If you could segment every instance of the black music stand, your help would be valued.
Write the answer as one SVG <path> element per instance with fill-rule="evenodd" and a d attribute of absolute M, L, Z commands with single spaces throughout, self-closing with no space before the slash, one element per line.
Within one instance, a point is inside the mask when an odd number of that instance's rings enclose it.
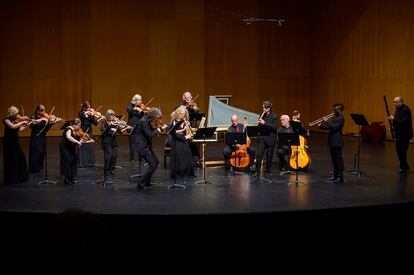
<path fill-rule="evenodd" d="M 206 128 L 198 128 L 198 129 L 195 134 L 194 133 L 193 139 L 198 139 L 203 140 L 202 145 L 202 152 L 203 172 L 203 180 L 197 181 L 194 183 L 197 184 L 202 183 L 207 184 L 211 184 L 211 182 L 207 181 L 206 178 L 206 174 L 205 170 L 206 166 L 205 161 L 205 144 L 206 139 L 211 138 L 212 138 L 217 128 L 218 127 L 208 127 Z"/>
<path fill-rule="evenodd" d="M 278 144 L 283 146 L 287 146 L 291 147 L 292 146 L 296 146 L 296 151 L 298 151 L 298 146 L 300 145 L 299 134 L 295 130 L 292 126 L 294 133 L 278 133 Z M 299 183 L 298 179 L 299 169 L 296 169 L 295 172 L 295 181 L 296 187 Z M 291 173 L 290 169 L 289 171 L 285 171 L 280 173 L 280 175 L 291 174 Z M 297 168 L 298 166 L 298 157 L 297 153 L 295 158 L 296 164 Z M 292 184 L 290 183 L 290 181 L 288 185 Z M 296 130 L 298 129 L 297 127 Z"/>
<path fill-rule="evenodd" d="M 361 140 L 361 136 L 359 136 L 358 141 L 357 152 L 354 156 L 354 165 L 353 170 L 347 172 L 351 175 L 357 175 L 359 178 L 362 174 L 366 174 L 366 173 L 360 170 L 360 160 Z M 359 126 L 359 133 L 361 133 L 361 130 L 362 126 L 369 126 L 368 122 L 363 114 L 350 114 L 355 123 L 355 124 Z"/>
<path fill-rule="evenodd" d="M 246 133 L 240 132 L 229 132 L 225 133 L 225 144 L 229 145 L 230 146 L 236 150 L 236 145 L 238 144 L 242 145 L 246 144 L 247 140 L 247 136 Z M 241 175 L 245 173 L 240 172 L 236 172 L 234 168 L 230 175 Z M 237 161 L 237 157 L 235 153 L 234 155 L 234 162 L 236 165 Z"/>
<path fill-rule="evenodd" d="M 254 126 L 247 126 L 246 131 L 248 136 L 252 138 L 253 137 L 258 137 L 259 140 L 260 138 L 260 136 L 263 135 L 268 135 L 270 134 L 270 130 L 266 127 Z M 252 183 L 256 181 L 258 179 L 263 180 L 269 183 L 272 183 L 272 181 L 264 177 L 261 177 L 259 174 L 259 176 L 253 179 L 250 183 Z"/>
<path fill-rule="evenodd" d="M 189 119 L 191 126 L 191 127 L 196 128 L 196 123 L 199 121 L 201 121 L 202 117 L 205 117 L 205 113 L 192 113 L 194 114 L 189 114 Z"/>
<path fill-rule="evenodd" d="M 177 175 L 175 175 L 174 178 L 174 184 L 173 184 L 169 186 L 168 185 L 168 189 L 175 188 L 181 188 L 185 189 L 186 187 L 186 186 L 178 184 L 177 183 Z M 178 127 L 180 127 L 183 122 L 181 121 L 172 126 L 170 130 L 168 131 L 167 135 L 170 134 L 172 133 L 170 132 L 174 132 L 176 131 Z M 176 146 L 174 146 L 174 152 L 172 152 L 176 155 L 173 157 L 175 157 L 174 161 L 175 169 L 177 169 L 177 163 Z M 173 142 L 175 141 L 171 141 L 171 143 Z"/>
<path fill-rule="evenodd" d="M 54 124 L 55 126 L 55 123 L 49 124 L 51 123 L 47 122 L 48 123 L 43 130 L 43 131 L 45 134 L 45 147 L 44 166 L 44 180 L 41 181 L 37 184 L 40 185 L 50 183 L 56 184 L 56 181 L 50 180 L 48 178 L 48 167 L 47 148 L 47 133 Z M 61 130 L 66 128 L 66 127 L 70 125 L 71 121 L 66 121 L 64 125 L 60 128 Z M 42 133 L 40 132 L 36 135 L 40 135 Z"/>

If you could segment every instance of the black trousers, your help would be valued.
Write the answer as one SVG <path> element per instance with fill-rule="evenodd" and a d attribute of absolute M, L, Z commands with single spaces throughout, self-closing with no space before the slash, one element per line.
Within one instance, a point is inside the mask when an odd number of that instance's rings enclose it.
<path fill-rule="evenodd" d="M 128 136 L 129 140 L 129 147 L 130 157 L 130 161 L 131 161 L 135 160 L 136 144 L 136 140 L 135 135 L 133 132 L 132 134 Z"/>
<path fill-rule="evenodd" d="M 409 140 L 403 139 L 397 139 L 396 142 L 396 150 L 399 158 L 400 164 L 400 169 L 406 170 L 410 168 L 409 167 L 407 160 L 407 153 L 409 146 Z"/>
<path fill-rule="evenodd" d="M 259 138 L 259 140 L 257 149 L 256 168 L 256 172 L 259 173 L 265 151 L 267 160 L 266 165 L 266 171 L 269 172 L 271 171 L 271 168 L 274 150 L 275 149 L 276 137 L 270 136 L 263 137 L 263 136 Z"/>
<path fill-rule="evenodd" d="M 290 162 L 291 151 L 291 147 L 289 146 L 279 146 L 277 149 L 277 155 L 279 159 L 279 168 L 280 170 L 285 169 L 290 169 L 289 160 Z"/>
<path fill-rule="evenodd" d="M 197 158 L 197 160 L 198 160 L 200 156 L 198 148 L 198 145 L 195 143 L 191 141 L 189 141 L 189 145 L 192 153 L 192 156 Z"/>
<path fill-rule="evenodd" d="M 342 155 L 342 147 L 330 147 L 331 160 L 332 160 L 334 171 L 334 177 L 335 179 L 340 178 L 342 179 L 343 177 L 344 165 Z"/>
<path fill-rule="evenodd" d="M 159 164 L 159 160 L 158 159 L 154 153 L 153 150 L 147 147 L 141 151 L 141 157 L 149 164 L 148 167 L 143 174 L 142 178 L 139 180 L 145 185 L 149 185 L 151 181 L 151 179 Z"/>
<path fill-rule="evenodd" d="M 235 150 L 236 149 L 231 146 L 227 145 L 226 144 L 223 150 L 223 154 L 226 165 L 228 165 L 228 163 L 231 157 L 231 155 Z M 249 165 L 251 168 L 254 162 L 255 155 L 255 151 L 254 148 L 250 147 L 247 148 L 247 154 L 248 152 L 250 161 Z"/>
<path fill-rule="evenodd" d="M 118 152 L 117 153 L 118 146 L 110 143 L 103 143 L 102 145 L 104 153 L 104 176 L 106 177 L 110 175 L 110 171 L 114 170 L 117 162 Z"/>

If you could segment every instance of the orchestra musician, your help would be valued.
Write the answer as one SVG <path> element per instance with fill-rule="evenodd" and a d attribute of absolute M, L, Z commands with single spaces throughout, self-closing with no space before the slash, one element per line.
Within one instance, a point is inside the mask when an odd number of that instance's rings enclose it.
<path fill-rule="evenodd" d="M 63 132 L 59 148 L 60 156 L 60 175 L 64 177 L 64 184 L 71 185 L 75 183 L 75 178 L 74 178 L 77 174 L 77 154 L 76 145 L 80 146 L 84 143 L 92 143 L 93 141 L 92 139 L 84 140 L 78 137 L 76 133 L 81 127 L 81 119 L 76 118 L 70 122 L 70 126 L 66 127 Z"/>
<path fill-rule="evenodd" d="M 152 149 L 152 138 L 159 135 L 161 132 L 167 128 L 167 125 L 161 123 L 162 113 L 158 108 L 152 107 L 147 113 L 147 115 L 140 119 L 137 125 L 136 136 L 136 147 L 138 152 L 143 159 L 149 164 L 142 177 L 138 179 L 137 189 L 148 189 L 151 185 L 151 179 L 153 175 L 159 164 L 159 161 Z"/>
<path fill-rule="evenodd" d="M 29 173 L 38 173 L 43 171 L 46 151 L 46 134 L 56 121 L 52 121 L 48 123 L 48 120 L 45 115 L 45 106 L 41 104 L 36 107 L 34 112 L 31 117 L 32 121 L 31 126 L 30 124 L 31 131 L 29 149 Z"/>
<path fill-rule="evenodd" d="M 332 178 L 328 178 L 328 183 L 344 183 L 343 174 L 344 169 L 344 165 L 342 155 L 342 149 L 344 145 L 342 134 L 342 129 L 344 125 L 345 121 L 343 116 L 344 106 L 342 103 L 336 103 L 333 107 L 334 111 L 334 115 L 329 119 L 325 116 L 320 126 L 321 129 L 329 130 L 328 137 L 328 144 L 330 151 L 331 158 L 334 170 L 334 174 Z"/>
<path fill-rule="evenodd" d="M 129 103 L 127 107 L 128 119 L 128 125 L 132 127 L 132 131 L 129 136 L 129 142 L 130 160 L 131 162 L 135 161 L 135 157 L 136 149 L 135 147 L 136 143 L 135 137 L 136 130 L 136 126 L 138 122 L 145 114 L 143 106 L 142 96 L 138 94 L 135 94 L 132 98 L 131 102 Z M 140 158 L 140 166 L 142 162 Z M 140 172 L 141 170 L 141 166 L 139 170 Z"/>
<path fill-rule="evenodd" d="M 269 101 L 264 101 L 262 105 L 263 112 L 257 124 L 259 128 L 259 132 L 265 133 L 259 135 L 256 162 L 256 173 L 252 176 L 256 177 L 260 175 L 260 170 L 264 154 L 266 153 L 267 160 L 266 164 L 266 168 L 265 172 L 270 174 L 271 168 L 273 155 L 277 139 L 277 122 L 278 118 L 277 114 L 272 112 L 272 103 Z"/>
<path fill-rule="evenodd" d="M 179 106 L 171 115 L 172 119 L 168 125 L 167 130 L 169 133 L 169 138 L 171 146 L 171 159 L 170 163 L 171 171 L 171 178 L 175 178 L 178 176 L 183 178 L 187 176 L 195 177 L 193 162 L 192 164 L 192 155 L 190 147 L 189 142 L 192 138 L 192 134 L 190 129 L 189 116 L 186 106 Z M 179 127 L 174 130 L 170 131 L 174 126 Z M 180 124 L 177 126 L 175 125 Z"/>
<path fill-rule="evenodd" d="M 279 159 L 279 170 L 281 171 L 285 171 L 290 170 L 289 161 L 291 153 L 291 146 L 284 144 L 278 144 L 277 149 L 277 155 Z M 290 117 L 287 115 L 281 115 L 280 120 L 281 126 L 277 131 L 278 134 L 283 133 L 288 133 L 293 134 L 294 132 L 292 127 L 290 124 Z"/>
<path fill-rule="evenodd" d="M 114 183 L 111 177 L 114 173 L 117 161 L 118 155 L 118 149 L 117 134 L 132 128 L 126 124 L 127 123 L 121 119 L 117 118 L 114 111 L 110 109 L 108 109 L 105 115 L 105 119 L 101 122 L 101 130 L 102 148 L 104 152 L 104 180 L 103 184 L 106 185 Z"/>
<path fill-rule="evenodd" d="M 229 172 L 233 172 L 233 168 L 231 164 L 230 163 L 230 159 L 233 152 L 241 146 L 238 144 L 234 147 L 227 144 L 226 144 L 223 150 L 223 154 L 225 162 L 225 169 Z M 239 133 L 245 132 L 245 125 L 239 123 L 239 118 L 237 115 L 233 114 L 231 117 L 231 126 L 229 126 L 227 132 L 230 133 L 241 132 Z M 248 167 L 248 171 L 252 171 L 254 170 L 253 163 L 254 165 L 255 152 L 254 147 L 253 149 L 250 145 L 248 148 L 247 146 L 247 153 L 249 154 L 249 158 L 250 162 Z"/>
<path fill-rule="evenodd" d="M 4 177 L 3 182 L 6 184 L 10 184 L 26 182 L 29 178 L 25 154 L 19 142 L 19 137 L 18 133 L 23 130 L 27 128 L 29 124 L 29 118 L 19 116 L 19 110 L 15 106 L 11 106 L 8 110 L 8 116 L 3 119 L 4 128 L 3 147 L 3 154 L 4 162 L 3 160 L 4 170 L 3 168 Z"/>
<path fill-rule="evenodd" d="M 400 95 L 394 98 L 395 114 L 388 117 L 388 119 L 392 122 L 395 134 L 396 142 L 396 149 L 400 162 L 400 166 L 399 173 L 405 173 L 409 170 L 409 166 L 407 160 L 407 153 L 409 146 L 410 140 L 413 136 L 412 117 L 411 112 L 408 106 L 404 104 L 404 100 Z"/>
<path fill-rule="evenodd" d="M 92 127 L 97 124 L 105 118 L 100 113 L 93 109 L 91 105 L 88 101 L 84 101 L 81 105 L 81 109 L 78 114 L 79 118 L 81 121 L 81 128 L 84 133 L 87 133 L 90 138 L 93 139 L 93 129 Z M 88 143 L 82 145 L 79 149 L 78 155 L 79 163 L 79 167 L 95 167 L 95 145 L 92 143 Z"/>
<path fill-rule="evenodd" d="M 186 106 L 187 110 L 188 110 L 189 116 L 200 112 L 198 105 L 194 100 L 192 95 L 191 92 L 184 92 L 182 96 L 182 101 L 181 106 Z M 189 141 L 189 143 L 191 150 L 193 158 L 194 165 L 197 167 L 201 167 L 200 156 L 199 150 L 197 144 L 191 141 Z M 196 121 L 190 119 L 190 124 L 192 128 L 197 128 Z"/>

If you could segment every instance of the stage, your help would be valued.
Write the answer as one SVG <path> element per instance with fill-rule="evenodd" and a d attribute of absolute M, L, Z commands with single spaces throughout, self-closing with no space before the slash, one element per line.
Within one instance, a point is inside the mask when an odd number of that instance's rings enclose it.
<path fill-rule="evenodd" d="M 237 175 L 227 175 L 222 166 L 207 166 L 206 171 L 206 178 L 212 184 L 194 184 L 203 177 L 201 168 L 196 170 L 197 177 L 184 180 L 177 180 L 177 183 L 185 185 L 186 189 L 171 189 L 167 187 L 175 182 L 169 178 L 169 158 L 167 158 L 167 169 L 163 165 L 163 136 L 156 140 L 154 147 L 161 163 L 153 178 L 154 187 L 149 190 L 137 191 L 135 180 L 131 180 L 130 176 L 137 173 L 137 163 L 131 164 L 128 159 L 127 136 L 119 136 L 119 166 L 114 177 L 115 185 L 104 186 L 95 183 L 103 176 L 103 153 L 99 144 L 96 147 L 97 168 L 78 168 L 78 183 L 72 186 L 64 185 L 59 174 L 58 137 L 48 137 L 48 178 L 58 183 L 38 185 L 43 175 L 30 174 L 30 181 L 22 184 L 0 186 L 0 211 L 7 212 L 58 213 L 70 208 L 81 209 L 92 213 L 103 214 L 155 215 L 263 213 L 382 205 L 414 201 L 414 187 L 411 183 L 413 174 L 397 174 L 398 162 L 393 143 L 388 141 L 383 144 L 362 144 L 360 169 L 367 174 L 360 177 L 345 173 L 345 184 L 328 184 L 325 179 L 330 176 L 331 168 L 328 149 L 325 145 L 326 134 L 314 133 L 309 139 L 309 153 L 313 161 L 307 172 L 299 173 L 299 185 L 295 185 L 295 174 L 280 176 L 277 167 L 279 162 L 275 153 L 272 173 L 261 179 L 252 179 L 252 173 Z M 352 169 L 357 145 L 357 137 L 345 137 L 344 159 L 346 171 Z M 211 159 L 221 159 L 222 143 L 208 143 L 206 149 L 206 158 Z M 27 152 L 28 139 L 22 138 L 21 142 Z M 409 155 L 411 164 L 414 149 L 411 145 Z"/>

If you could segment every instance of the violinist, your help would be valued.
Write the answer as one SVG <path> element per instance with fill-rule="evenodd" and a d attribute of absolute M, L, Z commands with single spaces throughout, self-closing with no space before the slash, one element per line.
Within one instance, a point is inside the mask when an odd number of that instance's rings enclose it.
<path fill-rule="evenodd" d="M 240 145 L 237 145 L 234 147 L 226 144 L 223 151 L 223 154 L 225 162 L 225 169 L 229 172 L 233 172 L 233 168 L 230 163 L 230 159 L 232 154 Z M 235 114 L 231 116 L 231 125 L 226 132 L 230 133 L 241 132 L 239 133 L 245 132 L 245 125 L 239 123 L 239 117 Z M 249 156 L 250 161 L 248 169 L 249 171 L 253 171 L 254 170 L 253 166 L 255 154 L 255 149 L 250 146 L 248 147 L 247 148 L 247 152 Z"/>
<path fill-rule="evenodd" d="M 91 105 L 88 101 L 84 101 L 81 105 L 81 109 L 78 114 L 79 118 L 81 121 L 81 129 L 77 132 L 81 131 L 88 135 L 88 139 L 93 139 L 93 129 L 92 127 L 97 124 L 105 118 L 98 112 L 92 109 Z M 79 147 L 78 159 L 79 167 L 95 167 L 95 150 L 94 152 L 95 147 L 93 143 L 89 143 Z"/>
<path fill-rule="evenodd" d="M 133 127 L 133 129 L 129 136 L 129 142 L 130 160 L 131 162 L 135 161 L 135 155 L 136 151 L 135 146 L 136 142 L 135 138 L 136 126 L 139 120 L 145 115 L 144 108 L 145 107 L 143 104 L 141 95 L 137 94 L 135 94 L 132 98 L 131 102 L 129 103 L 126 112 L 127 110 L 128 116 L 128 125 L 132 127 Z M 140 164 L 142 163 L 140 160 Z"/>
<path fill-rule="evenodd" d="M 70 126 L 66 127 L 63 132 L 59 148 L 60 156 L 60 175 L 64 177 L 64 184 L 71 185 L 75 183 L 75 178 L 74 178 L 77 174 L 77 154 L 76 145 L 80 146 L 84 143 L 92 142 L 92 140 L 86 141 L 78 138 L 77 134 L 75 133 L 81 129 L 81 123 L 80 119 L 76 118 L 70 122 Z"/>
<path fill-rule="evenodd" d="M 30 126 L 31 130 L 29 150 L 29 173 L 39 173 L 43 171 L 44 166 L 44 162 L 46 151 L 46 135 L 49 130 L 55 123 L 48 123 L 48 119 L 44 116 L 45 112 L 45 107 L 41 104 L 36 107 L 34 112 L 31 117 L 32 121 Z"/>
<path fill-rule="evenodd" d="M 147 115 L 140 119 L 137 125 L 136 129 L 136 146 L 137 150 L 140 155 L 149 165 L 143 175 L 139 180 L 137 185 L 137 189 L 146 189 L 151 186 L 151 179 L 153 175 L 159 164 L 159 161 L 154 152 L 152 148 L 152 138 L 159 135 L 161 132 L 167 128 L 167 126 L 161 122 L 162 112 L 157 108 L 152 107 L 147 113 Z"/>
<path fill-rule="evenodd" d="M 29 178 L 27 167 L 26 158 L 22 148 L 19 142 L 19 138 L 18 133 L 23 130 L 27 128 L 28 123 L 27 119 L 22 119 L 19 115 L 19 110 L 15 106 L 11 106 L 8 110 L 8 116 L 3 119 L 4 129 L 3 146 L 4 170 L 3 168 L 4 176 L 3 182 L 6 184 L 10 184 L 26 182 Z"/>
<path fill-rule="evenodd" d="M 256 160 L 256 173 L 252 176 L 256 177 L 260 175 L 260 171 L 263 158 L 265 151 L 266 153 L 266 168 L 265 173 L 271 173 L 271 168 L 273 156 L 274 151 L 277 139 L 277 124 L 278 116 L 272 112 L 272 103 L 269 101 L 263 101 L 262 106 L 263 112 L 257 123 L 259 130 L 260 135 L 258 140 L 258 144 Z"/>
<path fill-rule="evenodd" d="M 192 156 L 190 147 L 189 142 L 192 138 L 189 120 L 189 115 L 186 106 L 179 106 L 171 115 L 172 120 L 168 125 L 167 131 L 171 133 L 169 134 L 171 142 L 171 178 L 191 176 L 195 177 L 194 171 L 194 167 L 192 161 Z M 169 131 L 175 126 L 175 130 Z M 175 125 L 180 124 L 177 126 Z"/>
<path fill-rule="evenodd" d="M 118 152 L 118 145 L 116 137 L 116 133 L 119 129 L 119 119 L 115 116 L 115 112 L 109 108 L 106 113 L 104 119 L 101 124 L 101 128 L 102 148 L 104 152 L 104 185 L 110 184 L 114 183 L 111 177 L 114 173 L 115 167 L 117 162 Z"/>
<path fill-rule="evenodd" d="M 185 92 L 182 97 L 183 100 L 181 104 L 183 106 L 187 106 L 185 107 L 187 108 L 190 118 L 192 114 L 195 114 L 200 112 L 200 110 L 197 103 L 195 102 L 191 92 Z M 196 167 L 201 167 L 200 156 L 199 150 L 197 144 L 193 143 L 195 142 L 190 141 L 189 143 L 191 150 L 193 158 L 193 161 Z M 190 124 L 192 128 L 196 128 L 197 127 L 196 122 L 197 121 L 190 120 Z"/>

